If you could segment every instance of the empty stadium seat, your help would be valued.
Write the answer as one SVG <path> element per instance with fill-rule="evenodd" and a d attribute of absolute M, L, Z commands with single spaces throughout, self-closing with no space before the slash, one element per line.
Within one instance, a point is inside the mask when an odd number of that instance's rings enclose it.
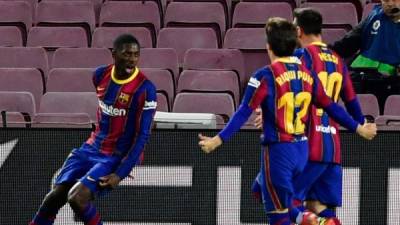
<path fill-rule="evenodd" d="M 298 6 L 298 0 L 241 0 L 241 2 L 284 2 L 289 3 L 293 10 L 294 9 Z"/>
<path fill-rule="evenodd" d="M 346 28 L 344 29 L 349 30 L 358 24 L 357 12 L 355 7 L 352 3 L 346 2 L 337 2 L 334 4 L 330 2 L 307 2 L 302 6 L 314 8 L 320 12 L 323 18 L 323 27 L 334 28 Z"/>
<path fill-rule="evenodd" d="M 168 99 L 169 106 L 170 105 L 172 105 L 175 94 L 175 89 L 173 77 L 171 75 L 167 70 L 151 68 L 141 68 L 141 70 L 148 79 L 156 86 L 157 90 L 157 92 L 163 93 Z"/>
<path fill-rule="evenodd" d="M 356 10 L 356 14 L 358 19 L 361 18 L 363 7 L 363 3 L 364 5 L 365 0 L 301 0 L 302 3 L 299 5 L 303 6 L 305 2 L 313 2 L 322 3 L 335 4 L 348 3 L 352 4 L 355 8 Z"/>
<path fill-rule="evenodd" d="M 141 53 L 138 65 L 140 69 L 141 68 L 155 68 L 167 70 L 171 73 L 170 74 L 174 77 L 175 85 L 177 82 L 178 76 L 179 74 L 178 57 L 175 49 L 171 48 L 143 48 L 145 49 L 141 49 Z"/>
<path fill-rule="evenodd" d="M 233 114 L 235 110 L 234 105 L 234 101 L 231 95 L 226 93 L 178 93 L 175 98 L 173 108 L 173 112 L 192 113 L 212 113 L 217 115 L 221 115 L 226 123 Z"/>
<path fill-rule="evenodd" d="M 94 6 L 95 18 L 96 24 L 98 24 L 99 17 L 100 13 L 100 10 L 104 0 L 72 0 L 75 1 L 87 1 L 92 2 L 93 6 Z M 67 1 L 65 0 L 45 0 L 48 1 Z M 36 1 L 38 0 L 33 0 Z"/>
<path fill-rule="evenodd" d="M 25 117 L 22 113 L 16 112 L 3 112 L 1 116 L 0 117 L 0 127 L 14 127 L 23 128 L 27 127 L 30 122 L 25 120 L 27 119 Z M 3 121 L 4 119 L 4 123 Z"/>
<path fill-rule="evenodd" d="M 101 65 L 105 65 L 113 63 L 112 54 L 108 49 L 104 48 L 60 48 L 55 51 L 54 56 L 53 65 L 52 63 L 52 68 L 95 68 Z"/>
<path fill-rule="evenodd" d="M 222 45 L 222 37 L 224 36 L 227 25 L 225 13 L 223 7 L 220 3 L 214 2 L 171 2 L 168 6 L 166 10 L 165 19 L 165 27 L 209 27 L 213 29 L 216 33 L 219 47 L 223 46 Z"/>
<path fill-rule="evenodd" d="M 357 94 L 357 97 L 360 103 L 361 108 L 364 115 L 369 116 L 373 116 L 371 117 L 376 118 L 380 115 L 379 111 L 379 108 L 378 101 L 375 95 L 371 94 Z"/>
<path fill-rule="evenodd" d="M 269 64 L 270 60 L 267 53 L 266 46 L 266 36 L 264 28 L 232 28 L 227 31 L 224 42 L 224 48 L 238 49 L 242 52 L 244 60 L 245 68 L 245 76 L 244 83 L 247 83 L 248 80 L 256 70 Z"/>
<path fill-rule="evenodd" d="M 91 42 L 91 34 L 95 27 L 95 17 L 94 6 L 92 2 L 88 1 L 40 1 L 37 7 L 37 12 L 35 21 L 37 26 L 78 26 L 84 28 L 86 32 L 87 38 L 87 43 L 90 44 Z"/>
<path fill-rule="evenodd" d="M 91 120 L 90 116 L 86 113 L 38 113 L 34 118 L 31 127 L 36 128 L 92 128 L 94 125 L 94 121 Z"/>
<path fill-rule="evenodd" d="M 236 6 L 233 15 L 232 23 L 232 27 L 255 27 L 264 28 L 267 20 L 271 17 L 281 17 L 287 19 L 291 22 L 293 20 L 292 9 L 290 4 L 286 2 L 239 2 Z"/>
<path fill-rule="evenodd" d="M 98 99 L 95 92 L 47 92 L 42 96 L 38 113 L 87 113 L 92 121 L 96 121 L 96 114 L 98 106 Z"/>
<path fill-rule="evenodd" d="M 0 26 L 14 26 L 18 27 L 21 31 L 23 42 L 26 43 L 28 30 L 32 27 L 32 10 L 31 5 L 26 2 L 22 1 L 0 1 Z"/>
<path fill-rule="evenodd" d="M 54 68 L 49 72 L 49 76 L 46 85 L 46 91 L 49 92 L 95 92 L 93 81 L 93 77 L 94 69 L 84 68 Z"/>
<path fill-rule="evenodd" d="M 15 26 L 0 26 L 0 46 L 8 47 L 23 46 L 24 41 L 23 40 L 21 32 L 19 28 Z"/>
<path fill-rule="evenodd" d="M 335 41 L 339 40 L 343 37 L 344 37 L 347 32 L 346 29 L 342 28 L 323 28 L 322 31 L 322 39 L 325 43 L 329 44 L 333 44 Z"/>
<path fill-rule="evenodd" d="M 178 93 L 183 92 L 213 92 L 220 93 L 222 92 L 230 94 L 233 98 L 235 102 L 235 106 L 239 106 L 240 96 L 240 87 L 238 78 L 234 71 L 220 71 L 190 70 L 184 70 L 181 74 L 179 78 L 177 90 Z"/>
<path fill-rule="evenodd" d="M 7 112 L 6 114 L 2 113 L 2 117 L 6 115 L 6 118 L 1 118 L 6 120 L 6 125 L 8 122 L 22 125 L 22 127 L 25 126 L 25 121 L 31 121 L 36 112 L 36 108 L 34 96 L 29 92 L 0 91 L 0 112 Z"/>
<path fill-rule="evenodd" d="M 154 47 L 152 41 L 151 32 L 147 29 L 143 27 L 99 27 L 95 29 L 93 34 L 92 47 L 99 48 L 107 48 L 112 49 L 114 40 L 121 34 L 130 34 L 137 38 L 141 48 L 150 48 Z"/>
<path fill-rule="evenodd" d="M 39 104 L 41 97 L 44 92 L 43 82 L 41 73 L 37 69 L 31 68 L 0 68 L 0 91 L 6 91 L 29 92 L 33 95 L 36 104 Z"/>
<path fill-rule="evenodd" d="M 157 108 L 156 110 L 158 111 L 167 112 L 171 111 L 168 109 L 170 108 L 168 102 L 168 98 L 162 93 L 157 93 Z"/>
<path fill-rule="evenodd" d="M 384 114 L 380 116 L 376 119 L 376 123 L 379 125 L 384 125 L 389 126 L 394 125 L 398 127 L 400 126 L 400 95 L 391 95 L 386 99 L 384 107 Z"/>
<path fill-rule="evenodd" d="M 177 53 L 179 66 L 183 63 L 183 58 L 186 51 L 191 48 L 218 48 L 218 44 L 216 34 L 212 28 L 163 28 L 160 32 L 158 37 L 157 46 L 159 48 L 174 48 Z"/>
<path fill-rule="evenodd" d="M 152 41 L 154 47 L 156 43 L 157 34 L 160 29 L 161 25 L 161 19 L 159 11 L 158 6 L 155 2 L 151 1 L 108 1 L 103 4 L 100 14 L 100 18 L 99 25 L 102 26 L 144 27 L 150 30 L 152 37 Z"/>

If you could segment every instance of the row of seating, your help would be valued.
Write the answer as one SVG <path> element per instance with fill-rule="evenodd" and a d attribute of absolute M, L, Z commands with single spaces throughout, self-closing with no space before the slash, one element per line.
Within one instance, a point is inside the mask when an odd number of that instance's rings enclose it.
<path fill-rule="evenodd" d="M 293 18 L 291 5 L 286 2 L 240 2 L 236 5 L 231 21 L 229 15 L 224 12 L 224 7 L 218 2 L 171 2 L 165 12 L 165 16 L 161 15 L 157 4 L 152 1 L 108 1 L 101 5 L 100 21 L 96 22 L 93 3 L 89 1 L 57 1 L 43 0 L 37 6 L 35 19 L 32 19 L 32 10 L 25 1 L 0 1 L 0 26 L 16 26 L 19 30 L 8 28 L 0 32 L 9 32 L 15 37 L 21 36 L 21 41 L 17 43 L 4 42 L 3 44 L 14 44 L 27 43 L 31 46 L 28 39 L 36 31 L 31 31 L 32 24 L 39 27 L 44 26 L 55 27 L 59 26 L 70 27 L 83 27 L 81 33 L 85 33 L 88 45 L 91 45 L 92 35 L 97 25 L 101 27 L 143 27 L 147 29 L 152 41 L 152 47 L 156 46 L 157 35 L 162 27 L 209 27 L 213 29 L 218 41 L 218 46 L 222 47 L 225 31 L 230 28 L 249 27 L 257 27 L 262 28 L 269 17 L 278 16 L 291 20 Z M 307 2 L 301 5 L 317 8 L 324 17 L 324 27 L 348 30 L 359 22 L 355 6 L 349 2 L 338 2 L 334 4 L 325 2 Z"/>

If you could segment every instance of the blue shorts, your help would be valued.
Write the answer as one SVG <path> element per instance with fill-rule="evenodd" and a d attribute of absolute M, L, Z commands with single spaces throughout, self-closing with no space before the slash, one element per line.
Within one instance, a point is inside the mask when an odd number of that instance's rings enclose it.
<path fill-rule="evenodd" d="M 265 210 L 268 213 L 275 210 L 289 208 L 292 204 L 294 194 L 293 181 L 293 177 L 301 173 L 306 165 L 308 157 L 308 141 L 298 141 L 300 142 L 286 143 L 277 143 L 268 145 L 262 152 L 261 157 L 261 170 L 258 174 L 252 186 L 252 190 L 257 195 L 261 195 Z"/>
<path fill-rule="evenodd" d="M 338 207 L 342 205 L 342 167 L 338 164 L 329 163 L 313 162 L 309 161 L 306 166 L 302 174 L 296 177 L 295 178 L 294 186 L 296 191 L 295 198 L 302 201 L 307 200 L 317 200 L 326 205 L 334 207 Z"/>
<path fill-rule="evenodd" d="M 116 170 L 119 164 L 119 160 L 118 158 L 105 155 L 97 151 L 87 149 L 83 147 L 78 149 L 74 149 L 70 154 L 66 160 L 54 182 L 56 185 L 66 183 L 70 184 L 74 184 L 79 181 L 89 188 L 94 195 L 104 194 L 109 191 L 109 189 L 101 188 L 99 185 L 99 178 L 103 176 L 108 175 Z"/>

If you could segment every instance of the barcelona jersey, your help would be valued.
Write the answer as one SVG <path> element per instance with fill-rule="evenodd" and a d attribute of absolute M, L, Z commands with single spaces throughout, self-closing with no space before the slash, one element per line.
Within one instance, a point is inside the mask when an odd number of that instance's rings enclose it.
<path fill-rule="evenodd" d="M 327 48 L 325 44 L 318 42 L 314 42 L 305 48 L 297 50 L 295 53 L 302 61 L 309 70 L 311 70 L 320 81 L 324 88 L 326 95 L 330 97 L 333 102 L 338 102 L 339 97 L 343 100 L 349 113 L 352 115 L 355 120 L 362 124 L 364 119 L 352 85 L 350 77 L 345 64 L 341 58 L 334 52 Z M 309 157 L 310 161 L 341 163 L 341 157 L 339 133 L 339 126 L 323 109 L 312 106 L 311 111 L 311 117 L 309 121 L 308 139 L 309 139 Z"/>
<path fill-rule="evenodd" d="M 263 137 L 262 144 L 266 145 L 271 143 L 282 142 L 292 142 L 306 140 L 306 127 L 308 123 L 311 103 L 323 108 L 344 126 L 355 132 L 358 125 L 341 107 L 331 101 L 325 93 L 322 85 L 301 62 L 297 57 L 287 57 L 277 59 L 272 64 L 257 71 L 250 79 L 241 104 L 238 110 L 224 129 L 218 134 L 224 142 L 228 140 L 247 120 L 254 109 L 261 105 L 263 116 Z"/>
<path fill-rule="evenodd" d="M 156 99 L 156 89 L 153 85 L 137 67 L 132 75 L 128 78 L 124 80 L 118 80 L 114 75 L 114 65 L 109 65 L 100 67 L 94 73 L 93 80 L 98 98 L 99 106 L 97 111 L 98 123 L 95 130 L 86 142 L 83 147 L 101 152 L 106 155 L 119 156 L 122 160 L 120 166 L 116 172 L 121 178 L 126 177 L 132 168 L 139 160 L 144 146 L 148 139 L 153 118 L 157 106 Z"/>

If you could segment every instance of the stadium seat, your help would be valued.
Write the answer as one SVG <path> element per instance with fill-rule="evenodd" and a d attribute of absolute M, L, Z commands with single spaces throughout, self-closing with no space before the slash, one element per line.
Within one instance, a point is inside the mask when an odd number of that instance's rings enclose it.
<path fill-rule="evenodd" d="M 26 119 L 24 115 L 18 112 L 3 112 L 2 116 L 1 114 L 0 117 L 0 127 L 14 127 L 23 128 L 27 127 L 29 123 Z M 3 121 L 4 119 L 4 123 Z"/>
<path fill-rule="evenodd" d="M 99 25 L 101 26 L 134 27 L 145 27 L 151 31 L 152 37 L 152 41 L 154 47 L 156 44 L 156 38 L 161 26 L 161 19 L 159 11 L 158 6 L 155 2 L 151 1 L 108 1 L 103 4 L 100 14 L 100 18 Z"/>
<path fill-rule="evenodd" d="M 156 87 L 158 92 L 162 93 L 167 97 L 169 106 L 170 105 L 172 105 L 175 94 L 174 78 L 171 75 L 167 70 L 151 68 L 141 68 L 141 70 L 144 74 Z"/>
<path fill-rule="evenodd" d="M 375 6 L 379 4 L 380 3 L 369 3 L 365 5 L 364 4 L 362 15 L 362 19 L 363 21 L 366 17 L 367 19 L 367 17 Z"/>
<path fill-rule="evenodd" d="M 173 108 L 173 112 L 192 113 L 211 113 L 222 116 L 224 119 L 226 123 L 233 114 L 235 110 L 234 105 L 234 101 L 231 95 L 226 93 L 188 93 L 178 93 L 175 98 Z"/>
<path fill-rule="evenodd" d="M 365 0 L 301 0 L 301 2 L 300 6 L 302 6 L 307 2 L 314 2 L 321 3 L 336 4 L 348 3 L 352 4 L 355 8 L 356 10 L 356 14 L 358 19 L 361 18 L 363 7 L 363 3 L 364 5 Z"/>
<path fill-rule="evenodd" d="M 162 93 L 157 93 L 157 111 L 167 112 L 171 111 L 168 109 L 170 108 L 168 102 L 168 98 Z"/>
<path fill-rule="evenodd" d="M 375 95 L 371 94 L 357 94 L 357 97 L 360 103 L 361 108 L 364 115 L 371 116 L 374 118 L 376 118 L 380 115 L 378 101 Z"/>
<path fill-rule="evenodd" d="M 0 46 L 7 47 L 19 47 L 23 46 L 24 41 L 23 40 L 21 32 L 19 28 L 15 26 L 0 26 Z"/>
<path fill-rule="evenodd" d="M 0 91 L 0 112 L 7 112 L 2 114 L 1 119 L 1 126 L 5 126 L 2 122 L 5 118 L 7 126 L 11 125 L 14 127 L 23 127 L 27 124 L 25 122 L 31 121 L 36 112 L 36 108 L 34 96 L 29 92 Z"/>
<path fill-rule="evenodd" d="M 212 28 L 163 28 L 160 32 L 158 37 L 157 46 L 159 48 L 173 48 L 176 50 L 180 67 L 183 62 L 183 58 L 186 51 L 191 48 L 211 48 L 218 49 L 218 44 L 216 34 Z"/>
<path fill-rule="evenodd" d="M 234 71 L 222 71 L 190 70 L 184 70 L 181 74 L 178 82 L 177 93 L 186 92 L 207 92 L 222 93 L 226 93 L 230 94 L 233 98 L 235 102 L 235 106 L 239 106 L 240 96 L 240 87 L 238 78 Z"/>
<path fill-rule="evenodd" d="M 107 48 L 112 49 L 114 40 L 120 35 L 128 33 L 136 37 L 139 43 L 141 48 L 151 48 L 156 46 L 153 46 L 151 34 L 149 30 L 143 27 L 99 27 L 95 29 L 93 34 L 92 47 L 99 48 Z"/>
<path fill-rule="evenodd" d="M 376 123 L 379 125 L 384 125 L 389 126 L 391 125 L 400 126 L 400 95 L 391 95 L 386 99 L 384 107 L 384 114 L 380 116 L 376 119 Z"/>
<path fill-rule="evenodd" d="M 138 66 L 140 67 L 138 68 L 156 68 L 161 69 L 168 70 L 173 78 L 174 76 L 175 86 L 176 86 L 179 73 L 178 58 L 176 51 L 172 48 L 143 48 L 145 49 L 141 49 L 141 53 Z"/>
<path fill-rule="evenodd" d="M 165 19 L 165 27 L 208 27 L 212 28 L 215 32 L 217 37 L 219 47 L 222 47 L 222 37 L 224 36 L 227 25 L 225 13 L 223 7 L 220 3 L 214 2 L 171 2 L 168 6 L 166 10 Z"/>
<path fill-rule="evenodd" d="M 95 92 L 47 92 L 42 96 L 38 113 L 87 113 L 92 121 L 96 121 L 96 117 L 98 105 L 98 100 Z"/>
<path fill-rule="evenodd" d="M 304 7 L 310 7 L 315 9 L 319 11 L 323 18 L 323 27 L 330 28 L 346 28 L 344 29 L 349 30 L 358 24 L 357 12 L 355 7 L 352 3 L 346 2 L 337 2 L 333 5 L 332 2 L 308 2 L 303 4 Z"/>
<path fill-rule="evenodd" d="M 240 82 L 240 86 L 244 88 L 245 82 L 244 61 L 242 53 L 236 49 L 189 49 L 186 53 L 184 57 L 183 70 L 226 70 L 235 72 Z"/>
<path fill-rule="evenodd" d="M 101 65 L 105 65 L 113 63 L 112 55 L 109 49 L 103 48 L 60 48 L 55 51 L 54 56 L 53 65 L 52 63 L 52 68 L 91 68 L 93 69 Z"/>
<path fill-rule="evenodd" d="M 78 26 L 83 28 L 86 32 L 88 46 L 91 42 L 91 34 L 95 27 L 95 17 L 94 6 L 92 2 L 88 1 L 40 1 L 37 7 L 37 12 L 35 21 L 37 26 L 59 26 L 63 27 L 70 26 Z"/>
<path fill-rule="evenodd" d="M 32 20 L 33 14 L 32 6 L 28 2 L 20 1 L 0 1 L 0 26 L 15 26 L 19 28 L 21 32 L 24 45 L 27 39 L 27 34 L 32 25 L 33 21 Z"/>
<path fill-rule="evenodd" d="M 99 17 L 100 13 L 100 10 L 104 0 L 72 0 L 75 1 L 87 1 L 92 2 L 93 6 L 94 6 L 95 18 L 96 24 L 98 24 Z M 45 0 L 48 1 L 67 1 L 65 0 Z M 38 0 L 33 0 L 36 1 Z"/>
<path fill-rule="evenodd" d="M 37 113 L 33 120 L 31 127 L 36 128 L 93 128 L 95 122 L 93 121 L 87 113 Z"/>
<path fill-rule="evenodd" d="M 248 80 L 256 70 L 269 64 L 270 62 L 266 49 L 266 36 L 264 28 L 232 28 L 227 31 L 225 38 L 224 44 L 224 48 L 233 49 L 238 49 L 242 52 L 244 60 L 245 70 L 245 76 L 244 83 L 247 83 Z"/>
<path fill-rule="evenodd" d="M 336 41 L 340 39 L 345 36 L 346 32 L 347 33 L 346 29 L 342 28 L 323 28 L 322 31 L 322 40 L 326 43 L 328 44 L 332 44 Z"/>
<path fill-rule="evenodd" d="M 49 92 L 95 92 L 93 81 L 93 77 L 94 69 L 84 68 L 55 68 L 50 70 L 48 79 L 46 85 L 46 91 Z"/>
<path fill-rule="evenodd" d="M 298 4 L 298 0 L 241 0 L 241 2 L 281 2 L 279 3 L 284 2 L 289 3 L 293 10 L 294 9 L 300 4 Z"/>
<path fill-rule="evenodd" d="M 287 19 L 291 22 L 293 20 L 292 9 L 290 4 L 286 2 L 239 2 L 236 6 L 233 15 L 232 23 L 232 27 L 238 28 L 239 27 L 255 27 L 264 28 L 267 20 L 271 17 L 281 17 Z"/>
<path fill-rule="evenodd" d="M 37 69 L 31 68 L 0 68 L 0 91 L 14 91 L 21 92 L 19 91 L 29 92 L 33 95 L 36 104 L 39 104 L 41 97 L 45 90 L 44 89 L 42 77 L 41 73 Z"/>

